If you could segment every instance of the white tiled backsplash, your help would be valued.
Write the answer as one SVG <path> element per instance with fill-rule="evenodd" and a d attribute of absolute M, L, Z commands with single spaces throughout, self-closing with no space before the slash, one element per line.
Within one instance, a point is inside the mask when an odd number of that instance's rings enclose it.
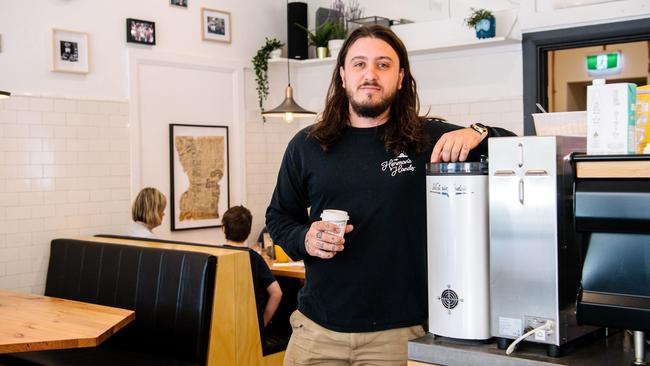
<path fill-rule="evenodd" d="M 459 103 L 437 104 L 433 103 L 429 104 L 422 102 L 421 113 L 423 114 L 429 111 L 429 115 L 434 116 L 442 117 L 446 119 L 451 123 L 457 124 L 463 126 L 467 126 L 472 123 L 477 122 L 491 126 L 505 128 L 519 135 L 523 135 L 523 101 L 522 97 L 513 97 L 509 98 L 502 98 L 491 100 L 484 100 Z"/>
<path fill-rule="evenodd" d="M 0 102 L 0 288 L 37 293 L 43 293 L 48 262 L 50 241 L 55 238 L 122 232 L 129 222 L 130 190 L 128 116 L 128 103 L 122 102 L 15 96 Z"/>

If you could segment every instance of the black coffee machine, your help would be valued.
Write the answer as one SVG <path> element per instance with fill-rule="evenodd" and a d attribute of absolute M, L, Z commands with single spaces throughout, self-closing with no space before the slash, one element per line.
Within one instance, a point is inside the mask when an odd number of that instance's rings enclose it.
<path fill-rule="evenodd" d="M 576 229 L 589 235 L 582 272 L 581 287 L 577 301 L 577 311 L 578 323 L 634 330 L 635 365 L 645 365 L 645 332 L 650 331 L 650 155 L 591 156 L 576 154 L 572 156 L 575 174 L 575 219 Z"/>

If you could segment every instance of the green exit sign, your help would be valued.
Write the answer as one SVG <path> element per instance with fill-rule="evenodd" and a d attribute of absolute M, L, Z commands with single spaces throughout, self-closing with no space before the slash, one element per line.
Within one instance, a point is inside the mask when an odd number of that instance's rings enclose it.
<path fill-rule="evenodd" d="M 592 55 L 587 56 L 586 61 L 586 67 L 589 75 L 615 74 L 620 72 L 622 67 L 622 55 L 620 51 L 615 52 L 603 53 L 602 54 Z"/>

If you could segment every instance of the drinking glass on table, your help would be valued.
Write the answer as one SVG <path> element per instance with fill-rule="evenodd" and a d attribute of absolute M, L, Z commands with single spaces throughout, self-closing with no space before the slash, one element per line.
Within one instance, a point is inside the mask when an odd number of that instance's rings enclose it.
<path fill-rule="evenodd" d="M 269 233 L 264 233 L 263 236 L 263 252 L 269 257 L 275 260 L 274 245 Z"/>

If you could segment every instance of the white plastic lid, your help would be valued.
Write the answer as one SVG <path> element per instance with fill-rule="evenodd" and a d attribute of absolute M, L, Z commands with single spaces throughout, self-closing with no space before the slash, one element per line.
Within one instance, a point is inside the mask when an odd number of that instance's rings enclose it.
<path fill-rule="evenodd" d="M 346 211 L 330 209 L 327 209 L 323 211 L 321 215 L 321 219 L 325 221 L 346 221 L 349 219 L 348 214 Z"/>

